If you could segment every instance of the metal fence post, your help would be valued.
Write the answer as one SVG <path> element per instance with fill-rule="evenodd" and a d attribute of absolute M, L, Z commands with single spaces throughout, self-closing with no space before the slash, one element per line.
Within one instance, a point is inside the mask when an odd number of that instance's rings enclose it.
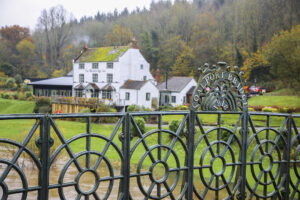
<path fill-rule="evenodd" d="M 48 196 L 49 176 L 49 155 L 51 143 L 50 132 L 50 124 L 49 117 L 46 115 L 41 118 L 40 125 L 40 137 L 37 142 L 39 144 L 40 150 L 40 154 L 41 168 L 39 176 L 39 185 L 41 188 L 38 192 L 38 199 L 41 200 L 48 200 Z"/>
<path fill-rule="evenodd" d="M 119 200 L 129 200 L 130 198 L 129 191 L 130 187 L 130 138 L 131 140 L 130 131 L 130 117 L 129 113 L 126 113 L 123 121 L 122 132 L 123 132 L 121 140 L 122 142 L 122 149 L 124 157 L 124 159 L 122 165 L 122 174 L 124 177 L 120 182 L 120 186 L 121 194 L 119 194 Z"/>
<path fill-rule="evenodd" d="M 249 131 L 248 126 L 249 115 L 247 110 L 245 111 L 243 111 L 242 123 L 241 132 L 242 140 L 241 159 L 241 163 L 242 163 L 241 167 L 241 171 L 240 175 L 241 179 L 240 183 L 239 192 L 237 196 L 238 200 L 241 200 L 246 199 L 247 194 L 246 193 L 246 183 L 247 175 L 246 177 L 247 159 L 247 143 L 248 135 Z"/>
<path fill-rule="evenodd" d="M 282 190 L 283 194 L 284 199 L 289 199 L 290 189 L 290 156 L 291 150 L 292 130 L 292 115 L 290 114 L 288 118 L 287 125 L 287 131 L 286 140 L 287 144 L 286 151 L 284 156 L 284 160 L 286 160 L 286 164 L 282 166 L 284 166 L 283 170 L 285 171 L 284 173 L 286 176 L 286 178 L 283 191 Z"/>
<path fill-rule="evenodd" d="M 194 162 L 194 151 L 195 143 L 194 145 L 195 129 L 195 122 L 196 112 L 192 110 L 190 110 L 189 114 L 188 127 L 188 131 L 187 144 L 188 148 L 187 163 L 188 171 L 187 176 L 188 186 L 186 199 L 188 200 L 192 200 L 193 198 L 193 188 Z"/>

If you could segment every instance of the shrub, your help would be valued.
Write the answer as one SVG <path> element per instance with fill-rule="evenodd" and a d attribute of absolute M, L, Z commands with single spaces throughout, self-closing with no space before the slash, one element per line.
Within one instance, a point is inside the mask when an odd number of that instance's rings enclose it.
<path fill-rule="evenodd" d="M 31 92 L 27 91 L 26 93 L 25 91 L 25 98 L 28 99 L 28 98 L 33 96 Z"/>
<path fill-rule="evenodd" d="M 264 112 L 278 112 L 278 109 L 277 108 L 269 107 L 265 107 L 261 110 Z"/>
<path fill-rule="evenodd" d="M 151 103 L 151 107 L 154 109 L 157 109 L 158 107 L 158 99 L 157 98 L 153 98 Z"/>
<path fill-rule="evenodd" d="M 10 95 L 7 93 L 2 93 L 1 96 L 1 98 L 8 99 Z"/>
<path fill-rule="evenodd" d="M 177 105 L 175 108 L 175 110 L 189 110 L 189 107 L 185 105 Z"/>
<path fill-rule="evenodd" d="M 21 100 L 25 100 L 26 98 L 25 99 L 25 94 L 21 93 L 15 93 L 16 97 L 15 95 L 15 99 Z"/>
<path fill-rule="evenodd" d="M 254 108 L 250 107 L 249 106 L 248 111 L 251 112 L 255 111 Z"/>
<path fill-rule="evenodd" d="M 153 111 L 149 108 L 141 107 L 137 105 L 133 104 L 129 106 L 128 106 L 127 110 L 128 112 L 141 111 Z M 148 115 L 144 115 L 142 116 L 146 122 L 149 122 L 150 118 L 150 116 Z"/>
<path fill-rule="evenodd" d="M 262 111 L 263 107 L 264 106 L 252 106 L 252 108 L 256 111 Z"/>
<path fill-rule="evenodd" d="M 8 78 L 5 83 L 5 87 L 9 89 L 17 88 L 16 87 L 16 82 L 14 78 Z"/>
<path fill-rule="evenodd" d="M 165 106 L 161 106 L 160 105 L 159 110 L 164 111 L 174 110 L 173 106 L 169 104 L 169 105 Z"/>
<path fill-rule="evenodd" d="M 32 91 L 32 86 L 31 85 L 23 84 L 22 83 L 21 90 L 22 92 L 31 91 Z"/>
<path fill-rule="evenodd" d="M 51 113 L 52 107 L 50 98 L 46 97 L 39 97 L 36 101 L 34 109 L 34 111 L 32 112 L 37 113 Z"/>
<path fill-rule="evenodd" d="M 127 111 L 130 112 L 137 111 L 141 111 L 142 109 L 140 106 L 133 104 L 129 106 L 128 105 Z"/>
<path fill-rule="evenodd" d="M 221 135 L 220 136 L 221 140 L 226 141 L 227 142 L 229 138 L 232 134 L 232 133 L 224 129 L 221 130 Z M 221 127 L 226 128 L 230 130 L 232 130 L 232 128 L 233 127 L 224 125 Z M 233 142 L 236 140 L 234 139 L 231 141 Z"/>
<path fill-rule="evenodd" d="M 96 109 L 96 112 L 117 112 L 117 110 L 107 105 L 103 104 L 99 104 Z M 118 117 L 100 117 L 100 120 L 95 120 L 96 122 L 100 121 L 98 122 L 105 123 L 114 123 L 118 121 Z"/>
<path fill-rule="evenodd" d="M 141 117 L 137 117 L 135 118 L 134 119 L 135 123 L 136 123 L 140 130 L 142 134 L 144 134 L 146 130 L 145 124 L 145 120 Z M 131 125 L 130 131 L 132 136 L 134 137 L 139 136 L 139 133 L 133 125 Z"/>
<path fill-rule="evenodd" d="M 176 133 L 180 125 L 181 121 L 179 120 L 172 120 L 170 124 L 169 125 L 169 130 L 174 131 L 172 132 Z M 181 131 L 180 134 L 181 137 L 185 136 L 184 135 L 185 123 L 184 126 Z"/>

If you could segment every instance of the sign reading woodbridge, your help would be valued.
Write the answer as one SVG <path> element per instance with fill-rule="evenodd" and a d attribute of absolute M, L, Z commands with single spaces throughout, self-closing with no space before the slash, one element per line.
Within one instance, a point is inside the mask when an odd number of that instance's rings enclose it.
<path fill-rule="evenodd" d="M 230 66 L 223 62 L 218 62 L 217 65 L 210 66 L 206 64 L 200 68 L 201 72 L 198 83 L 197 87 L 194 91 L 191 104 L 191 110 L 198 110 L 199 108 L 204 111 L 214 111 L 220 109 L 224 111 L 236 111 L 241 110 L 245 111 L 248 107 L 247 101 L 247 97 L 244 90 L 241 75 L 242 77 L 243 72 L 241 72 L 237 66 L 234 67 L 234 71 L 230 71 Z"/>

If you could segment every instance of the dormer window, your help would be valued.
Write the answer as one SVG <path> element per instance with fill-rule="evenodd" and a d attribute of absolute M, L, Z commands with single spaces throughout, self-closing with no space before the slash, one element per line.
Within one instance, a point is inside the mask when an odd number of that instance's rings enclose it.
<path fill-rule="evenodd" d="M 113 63 L 107 63 L 107 69 L 113 69 Z"/>
<path fill-rule="evenodd" d="M 140 67 L 141 70 L 143 70 L 143 64 L 141 64 Z"/>
<path fill-rule="evenodd" d="M 84 63 L 79 63 L 79 69 L 84 69 L 85 65 L 84 67 Z"/>
<path fill-rule="evenodd" d="M 92 69 L 98 69 L 98 63 L 92 63 Z"/>

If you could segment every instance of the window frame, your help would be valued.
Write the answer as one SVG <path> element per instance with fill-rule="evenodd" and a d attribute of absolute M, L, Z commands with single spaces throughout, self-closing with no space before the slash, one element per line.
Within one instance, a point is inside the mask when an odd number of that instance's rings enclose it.
<path fill-rule="evenodd" d="M 85 69 L 85 63 L 79 63 L 79 69 Z"/>
<path fill-rule="evenodd" d="M 144 68 L 143 64 L 140 64 L 140 70 L 143 70 L 144 69 L 143 66 Z"/>
<path fill-rule="evenodd" d="M 176 103 L 176 96 L 171 96 L 171 101 L 172 103 Z"/>
<path fill-rule="evenodd" d="M 125 100 L 130 100 L 130 92 L 126 92 L 125 95 Z"/>
<path fill-rule="evenodd" d="M 114 65 L 114 63 L 112 62 L 107 62 L 106 64 L 106 68 L 109 69 L 113 69 Z"/>
<path fill-rule="evenodd" d="M 98 77 L 99 77 L 97 73 L 93 73 L 92 76 L 92 81 L 93 83 L 97 83 L 98 81 Z M 96 76 L 96 80 L 95 78 Z M 95 76 L 95 77 L 94 78 L 94 76 Z"/>
<path fill-rule="evenodd" d="M 79 74 L 79 83 L 84 83 L 85 80 L 84 75 L 85 74 Z M 83 80 L 82 82 L 81 80 L 81 76 Z"/>
<path fill-rule="evenodd" d="M 148 93 L 147 91 L 146 96 L 146 101 L 150 101 L 151 97 L 151 93 Z"/>
<path fill-rule="evenodd" d="M 111 73 L 107 73 L 106 78 L 107 83 L 113 83 L 113 74 Z M 111 77 L 110 78 L 110 76 L 111 76 Z"/>
<path fill-rule="evenodd" d="M 92 69 L 99 69 L 99 63 L 92 63 Z"/>
<path fill-rule="evenodd" d="M 102 93 L 102 99 L 111 99 L 112 93 L 113 92 L 109 91 L 103 90 Z"/>

